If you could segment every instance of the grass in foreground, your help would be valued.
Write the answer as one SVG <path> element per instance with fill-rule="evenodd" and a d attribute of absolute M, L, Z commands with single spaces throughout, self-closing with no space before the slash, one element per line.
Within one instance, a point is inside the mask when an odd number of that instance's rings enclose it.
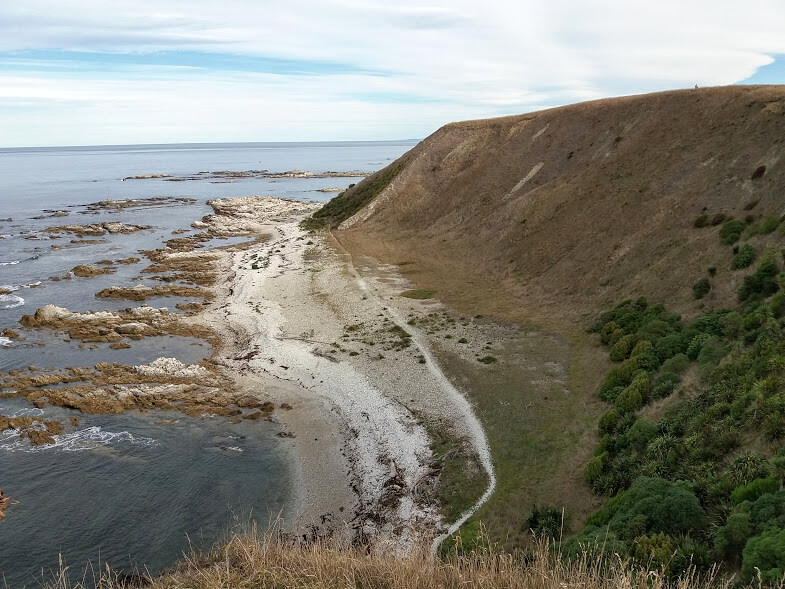
<path fill-rule="evenodd" d="M 560 562 L 543 543 L 524 558 L 483 548 L 468 555 L 451 555 L 442 560 L 432 560 L 426 547 L 407 556 L 395 556 L 395 550 L 355 548 L 335 543 L 295 544 L 274 532 L 262 536 L 252 533 L 232 537 L 226 545 L 214 549 L 207 554 L 189 556 L 169 571 L 155 578 L 130 579 L 135 585 L 128 584 L 129 579 L 106 571 L 89 585 L 69 585 L 64 573 L 50 585 L 50 589 L 80 589 L 91 585 L 107 589 L 143 585 L 154 589 L 190 587 L 195 589 L 280 587 L 295 588 L 463 588 L 560 589 L 564 587 L 595 589 L 630 587 L 657 589 L 668 587 L 699 589 L 711 587 L 728 587 L 729 583 L 710 575 L 703 577 L 691 572 L 669 582 L 659 571 L 634 566 L 614 555 L 599 561 L 585 557 L 573 563 Z"/>

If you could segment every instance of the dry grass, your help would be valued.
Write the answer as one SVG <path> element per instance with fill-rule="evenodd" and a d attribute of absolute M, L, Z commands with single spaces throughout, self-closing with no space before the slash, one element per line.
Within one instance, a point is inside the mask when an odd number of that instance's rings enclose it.
<path fill-rule="evenodd" d="M 579 587 L 588 589 L 635 588 L 658 589 L 668 587 L 697 589 L 707 587 L 727 587 L 731 584 L 712 575 L 702 576 L 692 572 L 669 582 L 659 571 L 638 567 L 614 555 L 603 561 L 586 558 L 570 563 L 558 559 L 542 544 L 525 559 L 485 548 L 469 555 L 452 555 L 443 560 L 432 560 L 427 549 L 417 550 L 407 556 L 396 556 L 394 550 L 357 548 L 331 543 L 294 543 L 282 534 L 268 533 L 261 537 L 252 532 L 231 537 L 227 544 L 202 555 L 193 554 L 159 577 L 125 576 L 106 570 L 97 574 L 91 571 L 75 584 L 69 581 L 66 567 L 47 587 L 53 589 L 79 589 L 90 586 L 106 588 L 146 586 L 156 589 L 189 587 L 194 589 L 283 587 L 290 588 L 483 588 L 560 589 L 566 587 Z"/>

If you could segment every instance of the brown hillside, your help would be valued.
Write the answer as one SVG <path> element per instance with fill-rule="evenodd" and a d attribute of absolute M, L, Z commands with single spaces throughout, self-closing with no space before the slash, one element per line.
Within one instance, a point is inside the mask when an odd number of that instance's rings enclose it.
<path fill-rule="evenodd" d="M 514 320 L 533 320 L 562 332 L 585 324 L 598 311 L 625 297 L 645 295 L 690 316 L 700 305 L 721 306 L 734 301 L 734 288 L 712 293 L 700 303 L 693 300 L 691 286 L 712 265 L 730 274 L 731 248 L 720 243 L 717 227 L 694 228 L 694 220 L 704 213 L 710 218 L 720 213 L 740 219 L 785 214 L 785 168 L 780 161 L 785 150 L 785 86 L 736 86 L 676 91 L 596 101 L 518 116 L 447 124 L 404 156 L 406 165 L 371 204 L 341 225 L 338 238 L 352 249 L 394 263 L 407 261 L 403 268 L 419 286 L 439 289 L 438 296 L 460 310 Z M 741 282 L 744 272 L 735 272 L 731 285 Z"/>

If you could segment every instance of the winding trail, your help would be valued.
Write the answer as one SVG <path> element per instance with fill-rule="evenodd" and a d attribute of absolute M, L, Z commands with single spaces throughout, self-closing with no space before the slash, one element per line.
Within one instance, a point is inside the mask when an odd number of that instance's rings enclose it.
<path fill-rule="evenodd" d="M 495 490 L 497 481 L 489 444 L 484 430 L 469 401 L 451 382 L 439 367 L 422 332 L 407 323 L 397 311 L 385 306 L 387 315 L 397 325 L 411 334 L 412 343 L 417 347 L 426 360 L 428 370 L 463 417 L 474 449 L 488 477 L 488 486 L 478 501 L 453 522 L 444 533 L 433 539 L 431 546 L 431 554 L 435 555 L 441 543 L 460 528 L 491 496 Z M 367 296 L 376 298 L 372 290 L 356 269 L 351 255 L 330 230 L 331 240 L 346 258 L 348 268 L 358 286 Z"/>

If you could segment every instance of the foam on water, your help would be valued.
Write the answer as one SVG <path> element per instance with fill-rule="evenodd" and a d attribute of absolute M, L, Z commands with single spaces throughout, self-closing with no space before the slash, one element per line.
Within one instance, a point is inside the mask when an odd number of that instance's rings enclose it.
<path fill-rule="evenodd" d="M 10 261 L 0 262 L 0 266 L 12 265 L 16 265 L 20 263 L 19 259 L 15 261 Z"/>
<path fill-rule="evenodd" d="M 103 446 L 118 446 L 122 444 L 143 447 L 157 446 L 158 442 L 154 439 L 142 436 L 137 436 L 125 431 L 121 432 L 114 432 L 106 431 L 99 427 L 94 426 L 80 430 L 55 436 L 55 443 L 38 446 L 33 446 L 27 441 L 20 440 L 17 432 L 13 430 L 0 431 L 0 450 L 12 452 L 18 451 L 27 452 L 68 451 L 72 452 L 88 450 Z"/>
<path fill-rule="evenodd" d="M 12 342 L 9 338 L 0 336 L 0 347 L 10 347 Z"/>
<path fill-rule="evenodd" d="M 0 296 L 0 309 L 12 309 L 21 306 L 25 304 L 25 299 L 17 295 L 5 294 Z"/>

